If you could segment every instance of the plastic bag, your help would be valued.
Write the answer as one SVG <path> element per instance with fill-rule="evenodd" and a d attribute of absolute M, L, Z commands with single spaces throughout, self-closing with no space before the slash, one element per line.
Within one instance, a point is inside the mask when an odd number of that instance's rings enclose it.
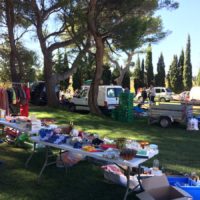
<path fill-rule="evenodd" d="M 76 164 L 82 160 L 84 160 L 85 156 L 82 155 L 77 153 L 69 152 L 65 152 L 61 154 L 61 158 L 60 156 L 58 156 L 57 161 L 57 167 L 59 164 L 60 168 L 62 164 L 63 168 L 64 166 L 67 167 L 71 167 Z"/>
<path fill-rule="evenodd" d="M 193 131 L 194 130 L 199 130 L 198 125 L 198 120 L 196 118 L 192 118 L 188 120 L 187 126 L 187 130 Z"/>
<path fill-rule="evenodd" d="M 127 177 L 124 175 L 119 167 L 115 165 L 105 165 L 107 166 L 102 166 L 102 169 L 104 169 L 104 178 L 112 182 L 123 186 L 126 187 L 127 183 Z M 139 183 L 137 177 L 138 176 L 130 176 L 130 186 L 128 186 L 132 189 L 139 185 Z M 139 187 L 138 188 L 139 190 Z"/>

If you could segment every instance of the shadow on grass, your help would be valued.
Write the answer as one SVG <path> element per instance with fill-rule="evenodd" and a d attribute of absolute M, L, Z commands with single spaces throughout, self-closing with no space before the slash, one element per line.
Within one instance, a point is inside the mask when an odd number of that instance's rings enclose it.
<path fill-rule="evenodd" d="M 25 161 L 29 154 L 29 152 L 25 151 L 19 151 L 16 149 L 7 145 L 3 145 L 3 146 L 0 150 L 1 159 L 5 161 L 4 167 L 1 167 L 0 180 L 0 199 L 3 200 L 12 199 L 19 200 L 23 199 L 28 200 L 41 200 L 45 199 L 54 200 L 79 200 L 77 199 L 86 200 L 113 200 L 111 199 L 121 200 L 125 192 L 125 188 L 114 184 L 109 184 L 105 181 L 103 177 L 103 173 L 99 167 L 87 162 L 88 161 L 83 161 L 69 169 L 66 174 L 64 168 L 56 168 L 56 166 L 51 166 L 47 168 L 41 178 L 40 184 L 38 184 L 37 179 L 38 175 L 43 163 L 44 159 L 44 153 L 45 152 L 41 151 L 35 154 L 30 164 L 28 169 L 24 168 Z M 135 195 L 131 195 L 128 199 L 136 199 Z"/>
<path fill-rule="evenodd" d="M 199 148 L 200 150 L 200 131 L 192 132 L 186 131 L 186 126 L 181 125 L 177 124 L 173 124 L 170 128 L 164 129 L 156 125 L 147 125 L 147 119 L 134 119 L 132 123 L 126 123 L 114 121 L 107 117 L 102 118 L 90 115 L 83 115 L 76 113 L 71 113 L 64 111 L 66 110 L 43 108 L 41 113 L 41 108 L 34 108 L 32 112 L 38 116 L 43 115 L 53 117 L 57 120 L 58 124 L 67 124 L 72 120 L 77 128 L 78 129 L 83 129 L 89 132 L 93 132 L 97 133 L 102 137 L 111 137 L 109 138 L 123 137 L 130 138 L 138 140 L 147 140 L 151 143 L 156 143 L 159 147 L 159 153 L 158 157 L 160 160 L 163 166 L 170 170 L 177 170 L 177 174 L 181 167 L 181 171 L 186 172 L 190 172 L 195 171 L 200 174 L 200 167 L 198 167 L 200 153 Z M 150 166 L 152 161 L 149 162 Z"/>

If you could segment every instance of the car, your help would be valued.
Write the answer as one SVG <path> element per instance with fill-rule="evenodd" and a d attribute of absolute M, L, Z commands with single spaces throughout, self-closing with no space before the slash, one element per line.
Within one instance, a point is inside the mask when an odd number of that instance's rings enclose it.
<path fill-rule="evenodd" d="M 172 95 L 172 99 L 176 101 L 188 101 L 190 96 L 190 91 L 184 91 L 179 94 L 176 94 Z"/>
<path fill-rule="evenodd" d="M 41 81 L 33 83 L 30 87 L 31 96 L 30 103 L 32 103 L 34 105 L 46 105 L 47 103 L 47 98 L 46 89 L 45 82 Z"/>
<path fill-rule="evenodd" d="M 47 100 L 46 85 L 44 81 L 37 81 L 39 82 L 34 82 L 34 83 L 30 85 L 30 90 L 31 96 L 30 103 L 34 104 L 32 105 L 42 106 L 40 105 L 45 105 L 47 104 Z M 56 94 L 59 99 L 59 85 L 56 85 L 55 88 Z"/>
<path fill-rule="evenodd" d="M 113 85 L 100 85 L 99 88 L 98 96 L 97 100 L 99 108 L 105 113 L 109 113 L 111 110 L 115 109 L 115 107 L 119 105 L 119 96 L 122 91 L 123 93 L 123 89 L 121 86 Z M 69 110 L 73 112 L 74 111 L 89 111 L 88 98 L 90 86 L 82 86 L 82 90 L 75 96 L 70 100 L 70 105 Z"/>
<path fill-rule="evenodd" d="M 190 98 L 189 96 L 190 101 L 200 101 L 200 86 L 195 86 L 191 88 L 190 93 Z"/>
<path fill-rule="evenodd" d="M 164 102 L 168 102 L 173 99 L 172 98 L 173 93 L 171 89 L 163 87 L 154 87 L 156 95 L 155 97 L 155 101 Z M 142 101 L 143 100 L 141 94 L 141 92 L 140 92 L 136 95 L 135 99 L 138 101 Z M 147 95 L 149 90 L 150 89 L 147 89 Z"/>

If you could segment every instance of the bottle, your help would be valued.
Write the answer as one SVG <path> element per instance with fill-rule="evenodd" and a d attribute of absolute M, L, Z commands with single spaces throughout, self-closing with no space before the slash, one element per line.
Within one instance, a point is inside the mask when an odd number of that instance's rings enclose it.
<path fill-rule="evenodd" d="M 154 171 L 158 171 L 159 170 L 159 166 L 160 164 L 158 159 L 154 159 L 156 160 L 153 160 L 153 169 Z"/>

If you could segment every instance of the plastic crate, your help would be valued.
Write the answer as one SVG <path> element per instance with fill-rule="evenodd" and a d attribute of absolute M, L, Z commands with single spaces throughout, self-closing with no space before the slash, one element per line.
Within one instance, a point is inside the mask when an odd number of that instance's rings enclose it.
<path fill-rule="evenodd" d="M 180 188 L 189 193 L 193 198 L 193 200 L 200 200 L 200 185 L 196 185 L 198 184 L 190 178 L 186 177 L 170 177 L 169 175 L 168 180 L 170 185 L 179 187 Z"/>

